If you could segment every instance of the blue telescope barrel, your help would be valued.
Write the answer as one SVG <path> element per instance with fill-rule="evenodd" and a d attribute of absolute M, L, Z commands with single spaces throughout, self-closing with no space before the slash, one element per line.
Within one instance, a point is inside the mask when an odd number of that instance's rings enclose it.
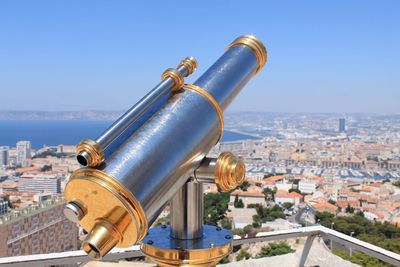
<path fill-rule="evenodd" d="M 83 244 L 83 249 L 93 258 L 100 258 L 114 247 L 128 247 L 143 239 L 146 235 L 148 228 L 158 216 L 162 208 L 187 181 L 208 153 L 221 139 L 224 128 L 223 112 L 253 76 L 260 72 L 267 60 L 267 52 L 263 44 L 253 36 L 241 36 L 234 41 L 223 55 L 193 84 L 185 84 L 175 91 L 161 107 L 138 128 L 129 135 L 125 136 L 120 145 L 110 153 L 105 162 L 94 168 L 81 168 L 73 173 L 65 189 L 65 198 L 68 203 L 67 216 L 78 222 L 89 233 Z"/>

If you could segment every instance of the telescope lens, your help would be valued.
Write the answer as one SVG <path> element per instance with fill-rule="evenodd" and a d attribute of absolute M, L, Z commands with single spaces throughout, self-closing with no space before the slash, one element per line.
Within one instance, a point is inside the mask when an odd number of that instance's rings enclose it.
<path fill-rule="evenodd" d="M 99 250 L 93 245 L 89 243 L 90 244 L 86 243 L 83 246 L 84 251 L 90 256 L 95 259 L 97 259 L 101 258 L 101 256 Z"/>
<path fill-rule="evenodd" d="M 88 164 L 88 162 L 87 157 L 84 156 L 90 156 L 85 152 L 82 153 L 77 155 L 77 161 L 83 166 L 87 166 Z M 85 155 L 86 154 L 88 155 Z"/>

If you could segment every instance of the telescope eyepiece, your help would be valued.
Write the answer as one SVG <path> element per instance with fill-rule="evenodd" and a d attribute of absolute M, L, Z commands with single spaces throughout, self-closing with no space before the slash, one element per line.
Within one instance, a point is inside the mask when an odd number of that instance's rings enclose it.
<path fill-rule="evenodd" d="M 81 165 L 86 166 L 94 167 L 97 166 L 104 161 L 104 151 L 102 147 L 95 141 L 90 139 L 87 139 L 83 140 L 78 144 L 76 148 L 77 160 Z"/>
<path fill-rule="evenodd" d="M 77 159 L 78 163 L 82 165 L 83 166 L 87 166 L 89 161 L 90 161 L 90 155 L 86 152 L 85 151 L 77 155 Z"/>

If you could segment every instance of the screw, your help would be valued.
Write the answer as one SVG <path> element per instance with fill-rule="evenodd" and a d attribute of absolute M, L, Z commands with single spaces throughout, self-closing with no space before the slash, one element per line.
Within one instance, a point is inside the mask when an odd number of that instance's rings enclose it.
<path fill-rule="evenodd" d="M 231 239 L 231 235 L 227 235 L 226 234 L 225 239 Z"/>
<path fill-rule="evenodd" d="M 164 229 L 168 227 L 164 224 L 160 227 Z"/>
<path fill-rule="evenodd" d="M 152 240 L 148 240 L 147 243 L 147 244 L 152 245 L 154 242 Z"/>
<path fill-rule="evenodd" d="M 221 231 L 223 229 L 220 227 L 216 227 L 217 232 L 218 231 Z"/>

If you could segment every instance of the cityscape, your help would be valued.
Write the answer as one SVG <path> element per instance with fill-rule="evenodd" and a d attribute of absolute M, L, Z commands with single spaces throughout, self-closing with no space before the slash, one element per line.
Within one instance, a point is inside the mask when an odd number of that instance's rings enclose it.
<path fill-rule="evenodd" d="M 255 236 L 258 232 L 288 229 L 321 224 L 321 214 L 330 214 L 336 218 L 360 215 L 372 223 L 381 223 L 391 225 L 396 228 L 400 227 L 400 116 L 349 114 L 342 116 L 335 114 L 313 114 L 257 113 L 242 112 L 226 114 L 227 131 L 238 134 L 238 140 L 223 142 L 214 147 L 209 156 L 217 155 L 225 151 L 231 151 L 242 158 L 246 165 L 246 184 L 230 192 L 223 220 L 211 223 L 222 223 L 239 236 Z M 63 205 L 63 190 L 72 172 L 80 167 L 75 157 L 75 144 L 61 144 L 33 149 L 31 140 L 19 140 L 14 147 L 0 145 L 0 196 L 0 233 L 2 237 L 0 252 L 1 257 L 78 250 L 86 232 L 67 220 L 62 213 Z M 233 254 L 230 259 L 256 256 L 257 252 L 251 247 Z M 169 219 L 169 205 L 154 224 L 166 223 Z M 205 184 L 206 197 L 219 192 L 214 184 Z M 272 216 L 260 217 L 260 208 L 275 208 L 277 212 L 268 212 Z M 297 244 L 290 244 L 295 250 Z"/>
<path fill-rule="evenodd" d="M 328 1 L 140 1 L 6 1 L 0 3 L 0 267 L 300 267 L 400 267 L 400 33 L 400 0 Z"/>

